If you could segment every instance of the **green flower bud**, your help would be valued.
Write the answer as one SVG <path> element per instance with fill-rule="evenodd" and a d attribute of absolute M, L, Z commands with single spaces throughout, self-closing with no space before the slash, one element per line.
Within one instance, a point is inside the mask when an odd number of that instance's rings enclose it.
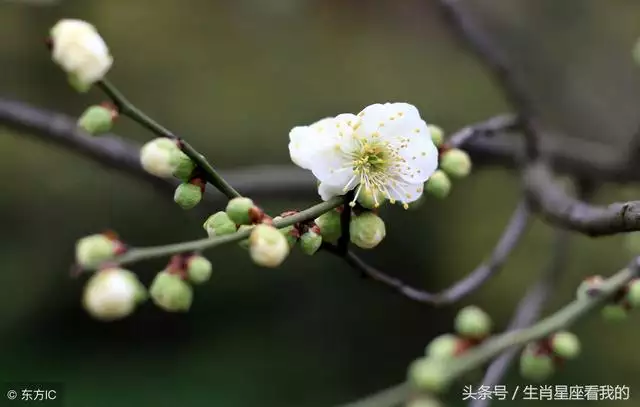
<path fill-rule="evenodd" d="M 324 241 L 331 243 L 335 243 L 339 239 L 341 235 L 341 229 L 340 214 L 337 210 L 332 210 L 321 215 L 315 219 L 315 224 L 319 227 L 321 235 Z M 347 208 L 346 210 L 351 210 Z"/>
<path fill-rule="evenodd" d="M 318 251 L 322 244 L 322 236 L 312 230 L 303 233 L 300 239 L 300 246 L 303 252 L 308 255 L 313 255 Z"/>
<path fill-rule="evenodd" d="M 436 147 L 440 147 L 443 143 L 444 139 L 444 133 L 443 129 L 438 126 L 434 125 L 428 125 L 429 130 L 431 137 L 432 140 Z"/>
<path fill-rule="evenodd" d="M 250 210 L 254 207 L 254 203 L 251 199 L 244 197 L 237 197 L 239 198 L 234 198 L 229 201 L 227 206 L 226 211 L 232 221 L 239 225 L 246 225 L 251 223 Z"/>
<path fill-rule="evenodd" d="M 593 293 L 602 287 L 604 280 L 601 276 L 598 275 L 589 277 L 582 281 L 578 287 L 576 292 L 576 296 L 578 300 L 585 300 L 591 297 Z"/>
<path fill-rule="evenodd" d="M 96 105 L 88 108 L 80 117 L 77 123 L 78 127 L 88 133 L 94 135 L 107 132 L 111 130 L 113 123 L 114 115 L 114 111 L 104 106 Z"/>
<path fill-rule="evenodd" d="M 184 181 L 189 181 L 196 167 L 196 165 L 184 152 L 179 149 L 177 149 L 171 152 L 170 159 L 170 164 L 173 168 L 172 175 L 177 178 Z"/>
<path fill-rule="evenodd" d="M 574 359 L 579 355 L 581 348 L 580 342 L 577 336 L 569 332 L 564 331 L 554 334 L 551 338 L 551 347 L 554 353 L 558 356 L 564 359 Z"/>
<path fill-rule="evenodd" d="M 446 363 L 438 359 L 428 358 L 424 357 L 417 360 L 412 363 L 409 368 L 409 379 L 417 388 L 434 393 L 439 393 L 444 391 L 449 387 L 450 381 L 449 377 L 446 374 Z"/>
<path fill-rule="evenodd" d="M 458 149 L 452 149 L 445 152 L 440 159 L 440 168 L 450 176 L 456 178 L 461 178 L 466 177 L 470 173 L 472 165 L 470 157 L 465 151 Z"/>
<path fill-rule="evenodd" d="M 116 268 L 102 270 L 96 273 L 90 278 L 85 287 L 83 297 L 83 305 L 89 314 L 95 318 L 105 321 L 110 321 L 124 318 L 132 313 L 135 309 L 136 305 L 144 301 L 147 297 L 146 290 L 135 274 L 127 270 Z"/>
<path fill-rule="evenodd" d="M 298 233 L 295 227 L 295 226 L 291 225 L 278 229 L 283 236 L 285 237 L 288 243 L 290 248 L 294 247 L 298 240 Z"/>
<path fill-rule="evenodd" d="M 258 224 L 253 230 L 249 238 L 249 247 L 252 260 L 258 265 L 273 268 L 278 267 L 286 258 L 290 251 L 289 243 L 280 231 L 272 226 L 264 224 Z"/>
<path fill-rule="evenodd" d="M 442 359 L 446 359 L 454 357 L 459 347 L 460 339 L 456 335 L 450 334 L 445 334 L 437 337 L 433 339 L 427 347 L 425 353 L 427 357 Z"/>
<path fill-rule="evenodd" d="M 170 312 L 185 312 L 189 310 L 193 299 L 193 292 L 192 287 L 177 274 L 172 274 L 167 271 L 162 271 L 156 275 L 151 285 L 149 292 L 154 303 L 161 308 Z"/>
<path fill-rule="evenodd" d="M 190 281 L 195 284 L 201 284 L 209 280 L 211 276 L 212 272 L 212 265 L 210 261 L 206 258 L 198 255 L 194 255 L 189 258 L 186 263 L 187 269 L 187 275 Z"/>
<path fill-rule="evenodd" d="M 640 279 L 633 279 L 627 286 L 626 301 L 630 306 L 635 308 L 640 307 Z"/>
<path fill-rule="evenodd" d="M 350 225 L 350 237 L 352 242 L 359 247 L 365 249 L 370 249 L 375 247 L 383 240 L 386 235 L 386 228 L 383 220 L 375 214 L 371 212 L 365 212 L 358 216 L 352 218 Z"/>
<path fill-rule="evenodd" d="M 383 204 L 386 200 L 386 198 L 382 192 L 378 190 L 372 191 L 371 188 L 365 186 L 362 188 L 357 197 L 357 202 L 363 207 L 369 209 L 373 209 L 377 208 Z"/>
<path fill-rule="evenodd" d="M 530 344 L 526 346 L 521 355 L 520 360 L 520 365 L 519 369 L 521 375 L 524 379 L 536 382 L 541 382 L 549 378 L 555 372 L 555 365 L 552 357 L 547 354 L 540 354 L 537 350 L 537 345 Z"/>
<path fill-rule="evenodd" d="M 410 401 L 406 405 L 406 407 L 443 407 L 443 405 L 438 401 L 430 397 L 424 396 L 419 396 L 421 397 Z"/>
<path fill-rule="evenodd" d="M 240 225 L 237 231 L 240 232 L 253 229 L 256 226 L 252 225 Z M 248 238 L 241 240 L 238 244 L 243 248 L 248 249 L 250 244 L 249 242 L 249 238 Z"/>
<path fill-rule="evenodd" d="M 75 251 L 76 262 L 79 267 L 86 268 L 96 267 L 115 256 L 118 248 L 118 244 L 117 242 L 102 234 L 95 234 L 93 235 L 87 236 L 77 241 Z"/>
<path fill-rule="evenodd" d="M 203 227 L 207 233 L 209 237 L 220 236 L 235 233 L 237 230 L 236 225 L 230 218 L 226 212 L 220 211 L 214 214 L 213 214 L 204 222 Z"/>
<path fill-rule="evenodd" d="M 451 181 L 449 177 L 444 171 L 440 170 L 436 170 L 428 179 L 425 184 L 425 191 L 430 194 L 440 199 L 446 198 L 449 194 L 451 190 L 452 185 Z"/>
<path fill-rule="evenodd" d="M 186 210 L 194 208 L 201 200 L 203 196 L 202 189 L 199 185 L 195 185 L 190 183 L 182 183 L 176 188 L 174 196 L 174 200 L 181 208 Z"/>
<path fill-rule="evenodd" d="M 606 321 L 615 322 L 620 322 L 626 320 L 628 316 L 628 312 L 623 306 L 616 304 L 606 304 L 601 310 L 601 315 Z"/>
<path fill-rule="evenodd" d="M 458 312 L 454 322 L 456 331 L 463 337 L 473 339 L 481 339 L 487 336 L 490 332 L 492 328 L 492 322 L 489 316 L 477 306 L 467 306 Z"/>

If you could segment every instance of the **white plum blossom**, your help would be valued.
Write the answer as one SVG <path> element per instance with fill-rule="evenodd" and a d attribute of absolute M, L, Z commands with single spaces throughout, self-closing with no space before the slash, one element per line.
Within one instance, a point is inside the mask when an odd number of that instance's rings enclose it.
<path fill-rule="evenodd" d="M 422 195 L 424 184 L 438 167 L 438 150 L 432 140 L 428 126 L 414 106 L 407 103 L 386 103 L 369 105 L 357 115 L 345 114 L 323 119 L 309 126 L 301 126 L 291 129 L 289 148 L 291 159 L 297 165 L 312 172 L 319 181 L 318 192 L 323 200 L 342 195 L 351 190 L 356 189 L 352 207 L 363 188 L 367 188 L 375 196 L 379 193 L 393 203 L 400 202 L 406 208 L 408 203 L 415 201 Z"/>
<path fill-rule="evenodd" d="M 94 26 L 85 21 L 73 19 L 62 19 L 51 29 L 52 53 L 52 58 L 59 65 L 83 88 L 87 88 L 94 83 L 103 78 L 114 62 L 106 44 Z"/>

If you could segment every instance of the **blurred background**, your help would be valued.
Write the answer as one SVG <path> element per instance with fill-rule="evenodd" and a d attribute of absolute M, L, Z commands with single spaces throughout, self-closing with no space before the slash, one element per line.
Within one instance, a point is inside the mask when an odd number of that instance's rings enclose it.
<path fill-rule="evenodd" d="M 223 200 L 203 210 L 183 211 L 173 203 L 170 191 L 159 192 L 145 183 L 28 136 L 3 129 L 0 122 L 0 169 L 3 179 L 0 203 L 0 381 L 52 381 L 65 383 L 65 406 L 226 406 L 329 407 L 355 399 L 404 380 L 407 366 L 433 337 L 451 330 L 454 313 L 465 304 L 477 304 L 492 314 L 499 330 L 505 327 L 517 303 L 545 265 L 553 243 L 551 229 L 537 221 L 502 272 L 477 293 L 455 306 L 437 309 L 413 303 L 356 274 L 335 258 L 320 253 L 311 259 L 296 251 L 279 270 L 254 267 L 245 251 L 234 245 L 207 252 L 215 267 L 215 279 L 196 290 L 193 308 L 187 315 L 170 315 L 148 304 L 130 318 L 116 323 L 99 323 L 86 316 L 80 302 L 84 279 L 68 277 L 77 238 L 111 228 L 133 245 L 155 245 L 204 237 L 201 225 L 208 214 L 223 208 Z M 231 171 L 252 166 L 289 164 L 287 144 L 289 128 L 343 112 L 357 112 L 373 102 L 406 101 L 417 105 L 426 121 L 450 130 L 510 110 L 482 68 L 451 36 L 433 0 L 282 0 L 190 1 L 0 1 L 0 96 L 77 117 L 90 104 L 104 101 L 98 90 L 83 96 L 73 92 L 41 43 L 59 18 L 74 17 L 93 22 L 106 40 L 116 61 L 109 78 L 152 117 L 184 136 L 219 168 Z M 638 119 L 640 72 L 632 63 L 631 50 L 639 32 L 640 4 L 630 0 L 489 0 L 468 6 L 513 63 L 551 134 L 543 142 L 588 154 L 594 162 L 624 160 Z M 468 179 L 456 182 L 448 200 L 427 199 L 415 210 L 384 209 L 388 236 L 378 249 L 363 255 L 374 264 L 419 287 L 435 291 L 466 275 L 491 252 L 519 197 L 518 174 L 501 168 L 481 167 Z M 554 377 L 555 384 L 606 384 L 630 386 L 632 399 L 640 396 L 637 316 L 622 324 L 610 324 L 594 316 L 574 328 L 583 341 L 584 354 Z M 591 239 L 577 236 L 572 242 L 570 264 L 546 310 L 551 312 L 572 299 L 576 285 L 586 275 L 613 273 L 631 259 L 622 237 Z M 282 196 L 263 192 L 255 199 L 271 212 L 308 206 L 318 200 L 307 192 Z M 637 198 L 635 187 L 605 186 L 595 199 L 599 202 Z M 152 135 L 124 118 L 115 128 L 115 133 L 141 144 Z M 165 262 L 151 261 L 133 267 L 147 283 Z M 462 384 L 448 399 L 451 406 L 462 405 Z M 513 387 L 523 381 L 513 371 L 503 382 Z M 619 402 L 592 402 L 605 407 Z M 571 407 L 585 402 L 564 402 Z"/>

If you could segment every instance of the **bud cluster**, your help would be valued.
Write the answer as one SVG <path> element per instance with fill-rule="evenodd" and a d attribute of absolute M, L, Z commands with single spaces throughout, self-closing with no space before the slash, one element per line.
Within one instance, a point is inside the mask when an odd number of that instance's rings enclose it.
<path fill-rule="evenodd" d="M 452 186 L 451 178 L 464 178 L 470 174 L 472 167 L 472 163 L 470 157 L 465 151 L 456 148 L 452 148 L 444 141 L 445 137 L 445 133 L 440 127 L 433 125 L 429 125 L 430 134 L 434 143 L 439 150 L 439 168 L 430 177 L 425 184 L 425 191 L 434 196 L 441 199 L 446 198 L 450 193 Z"/>
<path fill-rule="evenodd" d="M 491 318 L 482 310 L 475 306 L 469 306 L 460 310 L 454 320 L 455 333 L 443 334 L 433 339 L 426 348 L 424 356 L 414 361 L 409 369 L 409 380 L 420 389 L 435 393 L 446 390 L 449 384 L 449 379 L 446 374 L 446 367 L 452 360 L 484 342 L 489 337 L 492 327 Z"/>
<path fill-rule="evenodd" d="M 605 320 L 614 322 L 626 320 L 630 311 L 636 308 L 640 307 L 640 278 L 635 278 L 628 283 L 613 295 L 612 299 L 601 308 L 601 315 Z M 585 300 L 592 297 L 597 297 L 600 293 L 605 280 L 602 276 L 597 275 L 589 277 L 582 281 L 577 290 L 576 295 L 578 300 Z"/>
<path fill-rule="evenodd" d="M 554 373 L 557 368 L 563 365 L 565 361 L 574 359 L 579 355 L 581 348 L 580 342 L 575 334 L 565 331 L 560 331 L 548 337 L 538 341 L 530 343 L 525 347 L 520 356 L 520 373 L 522 377 L 528 380 L 539 382 L 546 380 Z"/>

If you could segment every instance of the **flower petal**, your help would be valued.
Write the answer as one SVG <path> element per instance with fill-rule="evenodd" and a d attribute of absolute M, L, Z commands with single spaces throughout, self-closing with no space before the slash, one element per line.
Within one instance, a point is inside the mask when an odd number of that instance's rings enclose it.
<path fill-rule="evenodd" d="M 413 202 L 417 200 L 422 196 L 424 188 L 424 183 L 418 183 L 414 184 L 405 182 L 401 180 L 392 181 L 387 186 L 390 198 L 403 203 L 409 203 Z"/>
<path fill-rule="evenodd" d="M 324 183 L 321 182 L 318 186 L 318 192 L 320 196 L 323 201 L 327 201 L 332 198 L 336 196 L 340 196 L 344 194 L 343 188 Z"/>

